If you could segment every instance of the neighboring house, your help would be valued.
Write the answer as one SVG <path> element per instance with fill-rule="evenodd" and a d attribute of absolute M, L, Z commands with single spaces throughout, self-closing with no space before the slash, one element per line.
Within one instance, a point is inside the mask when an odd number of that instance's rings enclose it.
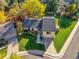
<path fill-rule="evenodd" d="M 23 24 L 24 26 L 24 30 L 31 31 L 33 31 L 37 32 L 37 43 L 45 44 L 46 42 L 46 41 L 50 40 L 48 41 L 52 41 L 52 40 L 55 36 L 56 27 L 55 23 L 55 19 L 52 17 L 43 17 L 42 19 L 28 18 L 24 20 L 24 24 Z"/>
<path fill-rule="evenodd" d="M 69 3 L 70 3 L 74 0 L 64 0 L 64 5 L 69 5 Z"/>
<path fill-rule="evenodd" d="M 69 5 L 69 3 L 74 2 L 78 4 L 79 7 L 79 0 L 64 0 L 64 5 Z"/>
<path fill-rule="evenodd" d="M 63 11 L 65 8 L 65 7 L 69 6 L 70 3 L 74 1 L 74 3 L 75 1 L 78 5 L 79 8 L 79 3 L 78 4 L 79 1 L 79 0 L 59 0 L 59 4 L 58 2 L 59 6 L 57 12 L 61 12 L 61 8 Z"/>
<path fill-rule="evenodd" d="M 41 0 L 42 3 L 45 3 L 47 1 L 45 0 Z"/>

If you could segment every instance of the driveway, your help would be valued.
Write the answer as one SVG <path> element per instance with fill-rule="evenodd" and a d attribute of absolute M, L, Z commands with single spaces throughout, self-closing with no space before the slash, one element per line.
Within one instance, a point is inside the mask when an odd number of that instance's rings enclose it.
<path fill-rule="evenodd" d="M 76 59 L 77 54 L 79 51 L 79 27 L 78 29 L 70 44 L 66 52 L 62 58 L 60 59 Z"/>

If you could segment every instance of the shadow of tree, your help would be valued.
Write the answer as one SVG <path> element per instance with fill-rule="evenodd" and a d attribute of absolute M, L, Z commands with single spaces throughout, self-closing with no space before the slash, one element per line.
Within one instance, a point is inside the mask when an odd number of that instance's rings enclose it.
<path fill-rule="evenodd" d="M 60 28 L 66 28 L 70 26 L 72 24 L 73 20 L 72 19 L 68 17 L 62 16 L 61 19 L 60 24 Z"/>
<path fill-rule="evenodd" d="M 20 51 L 21 50 L 40 50 L 44 51 L 45 49 L 44 50 L 44 45 L 42 44 L 37 44 L 37 39 L 36 34 L 32 33 L 30 34 L 24 34 L 20 36 L 19 37 L 19 42 L 23 41 L 24 39 L 24 42 L 20 43 Z M 21 45 L 23 43 L 25 45 Z M 26 43 L 26 41 L 27 41 L 27 42 Z"/>

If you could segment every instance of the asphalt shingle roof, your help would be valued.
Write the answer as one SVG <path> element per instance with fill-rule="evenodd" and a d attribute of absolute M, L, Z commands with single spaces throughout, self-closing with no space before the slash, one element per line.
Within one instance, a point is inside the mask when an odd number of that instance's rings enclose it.
<path fill-rule="evenodd" d="M 44 17 L 42 20 L 42 31 L 47 31 L 54 32 L 56 29 L 55 23 L 55 19 L 54 19 L 51 17 Z"/>
<path fill-rule="evenodd" d="M 32 18 L 34 19 L 25 19 L 24 22 L 24 28 L 38 28 L 40 22 L 41 21 L 36 19 Z"/>
<path fill-rule="evenodd" d="M 55 32 L 56 28 L 55 23 L 55 19 L 54 19 L 51 17 L 46 17 L 42 18 L 42 20 L 34 19 L 35 18 L 32 19 L 28 18 L 24 20 L 24 28 L 35 28 L 39 30 L 52 32 Z"/>

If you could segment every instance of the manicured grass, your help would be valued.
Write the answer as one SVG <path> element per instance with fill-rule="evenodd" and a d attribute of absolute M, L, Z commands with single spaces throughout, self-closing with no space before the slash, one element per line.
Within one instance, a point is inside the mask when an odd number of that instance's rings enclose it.
<path fill-rule="evenodd" d="M 56 26 L 57 28 L 59 24 L 59 20 L 56 16 L 55 20 L 56 18 Z"/>
<path fill-rule="evenodd" d="M 44 50 L 44 45 L 40 44 L 37 44 L 36 41 L 37 39 L 35 34 L 24 34 L 20 36 L 19 37 L 19 46 L 21 51 L 28 50 L 40 50 L 44 51 L 45 49 Z"/>
<path fill-rule="evenodd" d="M 0 50 L 0 59 L 3 59 L 7 54 L 7 48 L 3 48 L 5 49 Z"/>
<path fill-rule="evenodd" d="M 57 52 L 61 52 L 60 51 L 68 37 L 73 29 L 77 21 L 73 21 L 69 20 L 68 22 L 72 21 L 71 22 L 71 25 L 70 23 L 68 27 L 67 24 L 65 28 L 64 26 L 66 25 L 62 26 L 64 25 L 62 24 L 60 29 L 58 33 L 56 35 L 54 40 L 54 44 L 57 51 Z"/>

